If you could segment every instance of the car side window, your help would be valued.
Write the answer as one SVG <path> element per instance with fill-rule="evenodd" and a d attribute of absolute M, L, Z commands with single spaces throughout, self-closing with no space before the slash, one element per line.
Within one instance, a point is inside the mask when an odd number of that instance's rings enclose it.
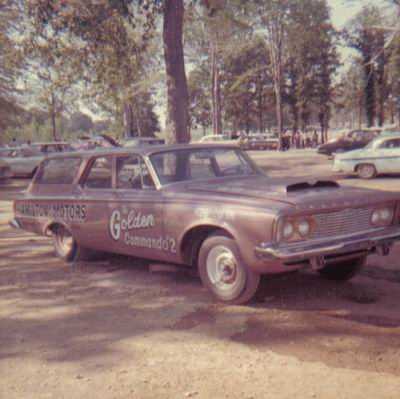
<path fill-rule="evenodd" d="M 136 155 L 119 157 L 118 156 L 116 165 L 117 175 L 117 189 L 144 189 L 155 188 L 153 180 L 146 165 L 141 157 Z"/>
<path fill-rule="evenodd" d="M 42 184 L 72 184 L 74 179 L 78 173 L 81 163 L 81 159 L 77 157 L 72 157 L 70 158 L 60 158 L 43 161 L 43 162 L 35 179 L 35 183 Z"/>
<path fill-rule="evenodd" d="M 111 158 L 105 157 L 100 157 L 95 159 L 90 168 L 90 170 L 84 183 L 84 187 L 95 189 L 112 189 L 112 165 Z"/>
<path fill-rule="evenodd" d="M 202 156 L 202 151 L 190 154 L 190 158 L 188 164 L 188 175 L 193 179 L 209 178 L 213 178 L 216 176 L 213 168 L 212 159 L 210 156 L 207 156 L 207 151 L 203 151 L 205 156 Z"/>
<path fill-rule="evenodd" d="M 388 140 L 382 143 L 380 147 L 381 148 L 386 149 L 390 149 L 399 148 L 400 146 L 400 140 L 398 139 L 391 139 L 393 140 Z"/>

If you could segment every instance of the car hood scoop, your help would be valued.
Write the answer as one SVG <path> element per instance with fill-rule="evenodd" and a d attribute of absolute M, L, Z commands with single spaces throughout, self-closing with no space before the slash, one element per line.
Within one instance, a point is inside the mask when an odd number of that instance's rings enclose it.
<path fill-rule="evenodd" d="M 277 187 L 285 189 L 284 190 L 284 192 L 289 193 L 300 191 L 303 191 L 311 189 L 335 188 L 339 188 L 341 186 L 335 181 L 321 180 L 318 180 L 314 181 L 305 181 L 297 182 L 293 184 L 289 184 L 285 186 L 283 185 Z"/>

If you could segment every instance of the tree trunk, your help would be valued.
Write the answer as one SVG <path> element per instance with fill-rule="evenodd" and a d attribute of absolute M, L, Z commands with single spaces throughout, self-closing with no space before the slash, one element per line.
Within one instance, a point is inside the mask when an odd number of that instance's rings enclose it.
<path fill-rule="evenodd" d="M 258 96 L 257 100 L 258 114 L 258 122 L 259 132 L 262 133 L 264 132 L 264 121 L 263 112 L 264 100 L 262 83 L 262 79 L 260 77 L 258 80 L 257 78 L 258 86 Z"/>
<path fill-rule="evenodd" d="M 293 132 L 297 132 L 299 127 L 299 113 L 296 101 L 297 100 L 293 99 L 290 104 L 290 108 L 293 120 L 293 123 L 292 128 Z"/>
<path fill-rule="evenodd" d="M 360 92 L 359 98 L 358 111 L 358 127 L 360 130 L 362 126 L 363 112 L 363 96 Z"/>
<path fill-rule="evenodd" d="M 373 65 L 371 64 L 372 58 L 368 56 L 367 62 L 365 66 L 365 77 L 366 81 L 365 94 L 365 107 L 367 118 L 368 127 L 374 126 L 375 122 L 376 113 L 375 112 L 376 108 L 375 107 L 375 73 Z"/>
<path fill-rule="evenodd" d="M 221 101 L 220 76 L 219 77 L 218 54 L 217 47 L 216 43 L 212 43 L 211 48 L 212 75 L 212 114 L 213 130 L 213 134 L 218 135 L 222 134 L 222 124 Z M 215 41 L 217 39 L 212 39 Z"/>
<path fill-rule="evenodd" d="M 280 87 L 278 90 L 277 88 L 275 92 L 276 100 L 276 110 L 277 126 L 279 138 L 279 145 L 280 149 L 282 148 L 283 130 L 283 112 L 282 95 Z"/>
<path fill-rule="evenodd" d="M 52 131 L 53 139 L 54 141 L 58 141 L 57 132 L 56 123 L 56 119 L 55 112 L 52 111 L 51 114 Z"/>
<path fill-rule="evenodd" d="M 273 20 L 275 19 L 269 19 L 267 25 L 267 29 L 269 33 L 269 37 L 267 40 L 271 64 L 275 98 L 277 128 L 279 137 L 279 149 L 282 149 L 283 143 L 283 114 L 282 91 L 282 76 L 283 64 L 282 60 L 283 32 L 283 28 L 278 21 Z"/>
<path fill-rule="evenodd" d="M 378 101 L 378 123 L 381 128 L 385 122 L 385 107 L 388 93 L 387 92 L 386 72 L 386 68 L 387 56 L 385 48 L 385 32 L 381 30 L 377 32 L 378 37 L 377 38 L 379 53 L 376 60 L 376 77 L 377 81 Z"/>
<path fill-rule="evenodd" d="M 130 103 L 125 101 L 124 106 L 124 116 L 123 120 L 124 124 L 124 134 L 125 138 L 129 138 L 134 136 L 132 127 L 133 123 L 132 107 Z"/>
<path fill-rule="evenodd" d="M 136 130 L 136 134 L 135 136 L 139 137 L 143 137 L 144 135 L 142 131 L 141 124 L 140 125 L 141 117 L 140 112 L 138 108 L 137 103 L 135 104 L 130 104 L 131 114 L 133 119 L 135 123 Z M 133 130 L 133 125 L 132 128 Z"/>
<path fill-rule="evenodd" d="M 163 37 L 164 47 L 164 54 L 166 70 L 167 94 L 167 122 L 166 131 L 167 135 L 166 139 L 168 143 L 185 143 L 190 141 L 190 136 L 188 128 L 189 123 L 188 104 L 188 90 L 185 69 L 182 36 L 184 9 L 183 0 L 165 0 L 164 5 Z"/>
<path fill-rule="evenodd" d="M 52 132 L 53 139 L 54 141 L 58 141 L 57 133 L 56 120 L 56 109 L 55 98 L 53 93 L 51 93 L 51 108 L 50 112 L 51 116 Z"/>

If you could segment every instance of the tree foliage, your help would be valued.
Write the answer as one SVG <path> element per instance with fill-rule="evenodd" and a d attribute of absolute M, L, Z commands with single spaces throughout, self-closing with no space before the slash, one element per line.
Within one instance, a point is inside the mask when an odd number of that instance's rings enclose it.
<path fill-rule="evenodd" d="M 16 84 L 17 78 L 22 65 L 22 59 L 20 50 L 12 36 L 17 33 L 17 28 L 20 17 L 19 13 L 20 11 L 20 3 L 10 0 L 0 0 L 0 132 L 9 125 L 14 125 L 18 123 L 17 116 L 23 113 L 18 103 L 18 99 L 19 91 Z"/>

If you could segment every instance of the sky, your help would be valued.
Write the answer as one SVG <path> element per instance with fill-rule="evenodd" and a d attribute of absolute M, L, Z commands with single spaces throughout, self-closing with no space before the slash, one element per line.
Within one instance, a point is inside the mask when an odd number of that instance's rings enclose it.
<path fill-rule="evenodd" d="M 380 7 L 387 11 L 391 9 L 388 0 L 327 0 L 328 3 L 331 9 L 331 16 L 333 24 L 337 29 L 341 29 L 345 27 L 357 13 L 361 11 L 362 7 L 368 5 L 372 5 Z M 346 60 L 350 58 L 354 54 L 354 50 L 352 50 L 346 47 L 339 48 L 339 53 L 342 59 L 344 69 L 347 65 Z"/>
<path fill-rule="evenodd" d="M 328 3 L 331 8 L 332 21 L 336 28 L 341 28 L 345 26 L 347 22 L 348 22 L 360 11 L 363 6 L 368 5 L 383 6 L 381 7 L 387 6 L 389 2 L 386 0 L 328 0 Z"/>
<path fill-rule="evenodd" d="M 363 4 L 369 2 L 365 0 L 352 0 L 354 1 L 348 0 L 328 0 L 328 3 L 331 9 L 332 20 L 336 28 L 341 28 L 353 17 L 354 17 L 361 8 Z"/>

